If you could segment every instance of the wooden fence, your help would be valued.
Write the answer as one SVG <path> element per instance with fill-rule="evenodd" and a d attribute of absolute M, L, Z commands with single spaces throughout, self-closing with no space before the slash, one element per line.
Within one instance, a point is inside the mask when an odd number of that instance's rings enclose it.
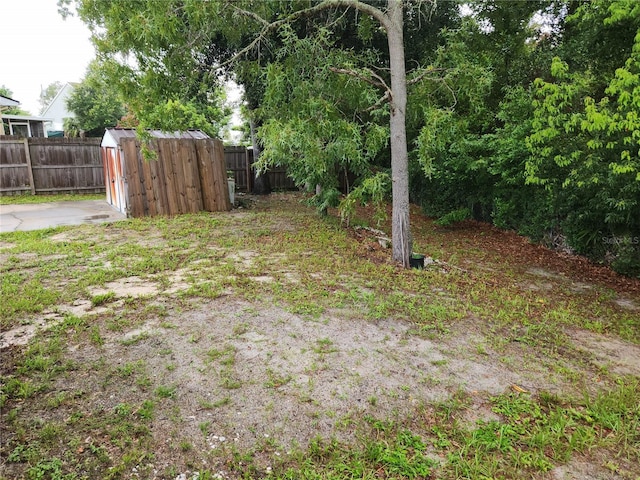
<path fill-rule="evenodd" d="M 134 138 L 122 138 L 120 144 L 123 163 L 127 186 L 125 194 L 128 214 L 134 217 L 191 213 L 202 211 L 219 211 L 230 210 L 230 205 L 224 157 L 224 147 L 218 139 L 181 139 L 171 138 L 153 139 L 150 145 L 157 157 L 153 160 L 145 160 L 142 155 L 139 141 Z"/>
<path fill-rule="evenodd" d="M 249 192 L 253 190 L 253 183 L 255 172 L 251 165 L 253 162 L 253 150 L 240 146 L 229 146 L 225 148 L 225 160 L 227 171 L 233 172 L 237 192 L 238 191 Z M 288 176 L 285 167 L 274 167 L 267 172 L 270 184 L 272 190 L 292 190 L 297 188 L 294 181 Z"/>
<path fill-rule="evenodd" d="M 15 136 L 0 136 L 0 194 L 9 195 L 26 193 L 37 194 L 68 193 L 99 193 L 105 191 L 105 184 L 102 160 L 100 154 L 100 139 L 32 138 L 23 138 Z"/>
<path fill-rule="evenodd" d="M 103 163 L 100 151 L 101 139 L 91 138 L 84 139 L 48 138 L 24 138 L 16 136 L 0 136 L 0 195 L 10 195 L 26 193 L 37 194 L 70 193 L 105 193 L 105 181 Z M 251 166 L 253 162 L 252 150 L 241 146 L 226 146 L 224 150 L 226 170 L 233 172 L 237 191 L 251 192 L 253 187 L 254 172 Z M 285 190 L 296 189 L 296 185 L 287 175 L 284 167 L 277 167 L 267 172 L 272 190 Z"/>

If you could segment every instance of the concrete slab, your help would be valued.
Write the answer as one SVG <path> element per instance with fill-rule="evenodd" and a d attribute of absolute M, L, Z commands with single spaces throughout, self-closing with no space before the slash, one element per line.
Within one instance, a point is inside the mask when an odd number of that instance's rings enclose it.
<path fill-rule="evenodd" d="M 15 231 L 35 230 L 60 226 L 86 224 L 93 224 L 123 220 L 127 217 L 103 200 L 83 200 L 81 201 L 74 201 L 12 205 L 0 205 L 0 233 Z"/>

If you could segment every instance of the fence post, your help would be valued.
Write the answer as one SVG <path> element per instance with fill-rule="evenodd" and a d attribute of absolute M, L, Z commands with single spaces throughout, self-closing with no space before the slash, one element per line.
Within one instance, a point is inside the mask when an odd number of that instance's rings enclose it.
<path fill-rule="evenodd" d="M 247 179 L 247 193 L 252 193 L 253 191 L 253 179 L 252 168 L 251 163 L 249 157 L 249 149 L 245 147 L 245 163 Z"/>
<path fill-rule="evenodd" d="M 31 190 L 31 194 L 34 195 L 36 194 L 36 191 L 32 166 L 28 138 L 25 137 L 23 141 L 24 143 L 25 153 L 27 166 Z"/>

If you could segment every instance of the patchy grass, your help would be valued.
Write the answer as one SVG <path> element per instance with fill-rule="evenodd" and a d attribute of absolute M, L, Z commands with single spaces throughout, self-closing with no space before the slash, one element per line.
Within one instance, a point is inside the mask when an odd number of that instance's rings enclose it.
<path fill-rule="evenodd" d="M 555 469 L 566 469 L 577 478 L 592 471 L 634 479 L 640 475 L 640 388 L 638 377 L 640 283 L 536 247 L 519 238 L 470 221 L 450 231 L 413 212 L 415 248 L 439 260 L 420 271 L 398 269 L 368 229 L 343 229 L 335 215 L 321 220 L 301 202 L 301 195 L 277 195 L 259 200 L 248 210 L 132 220 L 123 224 L 86 225 L 0 235 L 0 327 L 13 335 L 2 351 L 0 396 L 3 463 L 0 478 L 175 478 L 181 473 L 200 474 L 200 478 L 386 478 L 539 478 Z M 357 212 L 366 225 L 371 212 Z"/>

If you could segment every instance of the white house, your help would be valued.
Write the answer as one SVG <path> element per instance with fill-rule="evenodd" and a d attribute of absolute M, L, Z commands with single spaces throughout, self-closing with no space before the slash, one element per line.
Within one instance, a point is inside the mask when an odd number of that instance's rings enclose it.
<path fill-rule="evenodd" d="M 75 88 L 79 84 L 68 82 L 61 88 L 42 113 L 43 117 L 51 118 L 52 120 L 51 124 L 46 128 L 50 131 L 63 131 L 63 123 L 65 118 L 72 118 L 76 116 L 68 110 L 67 104 L 67 100 Z"/>
<path fill-rule="evenodd" d="M 45 127 L 45 123 L 49 122 L 51 119 L 43 117 L 38 117 L 26 115 L 15 115 L 2 113 L 7 109 L 20 105 L 20 102 L 6 96 L 0 95 L 0 135 L 16 135 L 24 137 L 47 137 L 47 133 Z"/>

